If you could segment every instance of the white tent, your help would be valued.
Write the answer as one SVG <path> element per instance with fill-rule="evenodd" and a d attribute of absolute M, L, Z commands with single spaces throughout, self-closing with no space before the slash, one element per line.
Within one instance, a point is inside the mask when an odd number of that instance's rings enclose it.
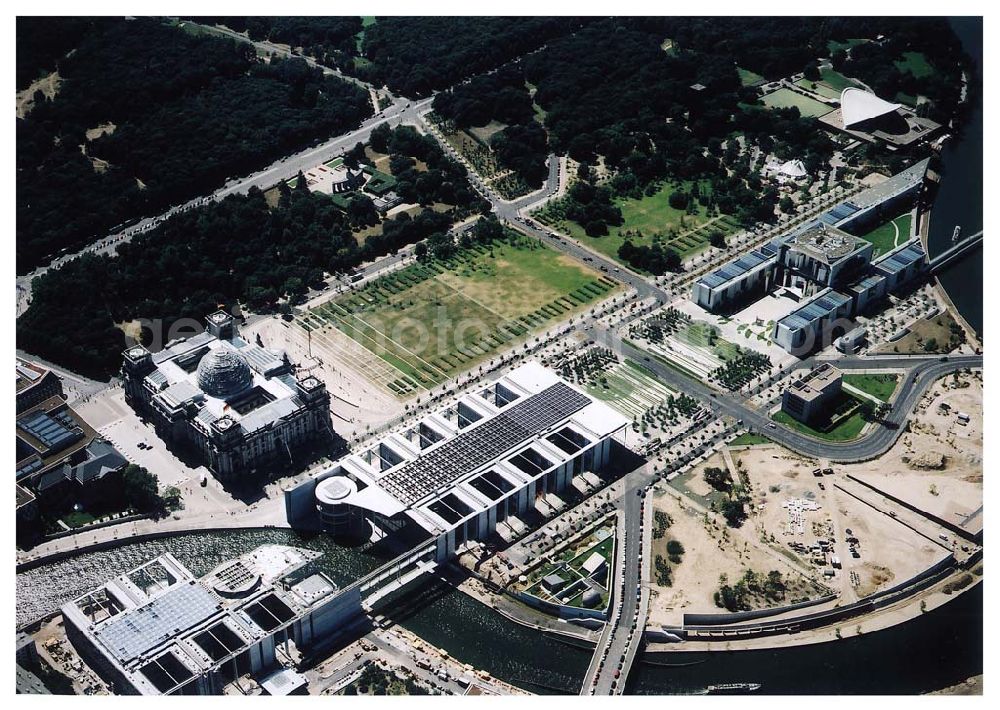
<path fill-rule="evenodd" d="M 777 172 L 792 178 L 799 178 L 807 176 L 807 172 L 803 163 L 801 160 L 788 160 L 777 168 Z"/>
<path fill-rule="evenodd" d="M 843 90 L 840 101 L 843 124 L 846 128 L 864 121 L 894 112 L 902 107 L 902 105 L 888 102 L 868 91 L 853 87 L 848 87 Z"/>

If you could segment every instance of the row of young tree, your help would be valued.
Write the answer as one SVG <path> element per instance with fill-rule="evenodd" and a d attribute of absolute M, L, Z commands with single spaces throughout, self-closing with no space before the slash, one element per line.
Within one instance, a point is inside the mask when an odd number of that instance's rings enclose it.
<path fill-rule="evenodd" d="M 307 66 L 303 60 L 258 61 L 249 45 L 215 37 L 197 37 L 151 19 L 95 21 L 69 54 L 55 63 L 62 81 L 51 101 L 38 94 L 32 112 L 17 121 L 17 264 L 19 273 L 28 271 L 63 249 L 82 247 L 128 219 L 150 214 L 216 188 L 233 175 L 246 174 L 321 137 L 346 131 L 371 114 L 369 95 L 356 86 Z M 48 18 L 57 28 L 63 20 Z"/>

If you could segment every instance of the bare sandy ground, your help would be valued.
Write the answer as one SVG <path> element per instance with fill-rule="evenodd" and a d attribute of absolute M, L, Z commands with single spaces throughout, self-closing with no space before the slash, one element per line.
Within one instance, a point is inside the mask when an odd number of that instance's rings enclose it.
<path fill-rule="evenodd" d="M 960 524 L 982 506 L 983 453 L 982 381 L 980 375 L 960 375 L 958 381 L 949 376 L 936 382 L 918 406 L 909 430 L 886 455 L 875 461 L 837 468 L 948 522 Z M 966 426 L 959 423 L 957 412 L 969 414 L 970 420 Z"/>
<path fill-rule="evenodd" d="M 321 352 L 318 346 L 313 347 L 314 356 L 309 356 L 307 339 L 303 330 L 278 318 L 267 318 L 243 330 L 245 337 L 251 340 L 259 333 L 265 347 L 285 350 L 290 360 L 323 380 L 331 395 L 332 424 L 335 431 L 346 439 L 362 434 L 370 427 L 375 428 L 396 416 L 403 410 L 403 405 L 384 389 L 374 384 L 356 370 L 343 357 L 337 357 L 326 349 Z"/>

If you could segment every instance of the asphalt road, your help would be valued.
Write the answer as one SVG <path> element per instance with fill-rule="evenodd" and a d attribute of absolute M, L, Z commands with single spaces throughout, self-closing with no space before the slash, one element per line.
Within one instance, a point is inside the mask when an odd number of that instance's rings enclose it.
<path fill-rule="evenodd" d="M 643 521 L 641 492 L 653 479 L 645 466 L 628 474 L 626 478 L 625 492 L 619 503 L 619 513 L 622 517 L 624 537 L 622 541 L 625 562 L 620 575 L 616 575 L 612 592 L 612 623 L 606 624 L 581 690 L 582 695 L 601 695 L 622 694 L 629 668 L 627 662 L 615 679 L 615 673 L 626 656 L 634 656 L 634 646 L 640 642 L 641 633 L 635 620 L 637 613 L 641 621 L 644 616 L 641 612 L 648 600 L 648 592 L 641 589 L 642 570 L 640 560 Z M 598 663 L 604 657 L 603 667 Z"/>
<path fill-rule="evenodd" d="M 703 382 L 682 374 L 641 350 L 631 346 L 605 331 L 602 335 L 605 343 L 611 343 L 612 349 L 644 365 L 664 382 L 679 390 L 709 403 L 716 416 L 727 415 L 741 421 L 751 429 L 788 448 L 808 456 L 828 459 L 833 462 L 854 462 L 872 459 L 889 449 L 903 430 L 908 416 L 924 392 L 937 378 L 966 367 L 982 368 L 982 355 L 952 356 L 943 361 L 937 356 L 932 358 L 858 357 L 835 360 L 833 364 L 842 369 L 907 369 L 906 373 L 897 389 L 897 395 L 882 425 L 861 439 L 843 442 L 821 440 L 790 429 L 772 421 L 767 414 L 745 405 L 738 395 L 720 393 Z"/>
<path fill-rule="evenodd" d="M 175 206 L 158 216 L 146 218 L 126 229 L 112 234 L 77 252 L 62 256 L 28 274 L 17 277 L 17 316 L 26 310 L 31 281 L 52 268 L 57 268 L 86 253 L 115 255 L 118 246 L 145 232 L 178 213 L 236 194 L 247 194 L 251 188 L 267 189 L 280 182 L 295 177 L 300 170 L 304 171 L 344 153 L 359 142 L 367 142 L 372 131 L 380 125 L 387 123 L 394 127 L 402 123 L 417 123 L 419 112 L 431 104 L 432 97 L 415 103 L 400 99 L 378 114 L 364 121 L 358 129 L 331 139 L 317 146 L 283 158 L 262 170 L 240 179 L 229 182 L 209 196 L 200 196 L 180 205 Z"/>

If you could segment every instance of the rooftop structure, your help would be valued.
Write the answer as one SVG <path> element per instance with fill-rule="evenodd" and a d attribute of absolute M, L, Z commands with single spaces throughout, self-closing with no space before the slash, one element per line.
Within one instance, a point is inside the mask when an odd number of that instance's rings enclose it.
<path fill-rule="evenodd" d="M 323 383 L 313 375 L 298 379 L 290 373 L 291 366 L 283 354 L 249 343 L 239 337 L 233 317 L 221 311 L 208 316 L 206 332 L 174 342 L 156 354 L 139 345 L 126 349 L 122 371 L 127 402 L 152 417 L 160 434 L 170 442 L 188 442 L 201 451 L 209 468 L 224 479 L 239 476 L 274 461 L 291 461 L 294 447 L 330 433 L 329 397 Z"/>
<path fill-rule="evenodd" d="M 342 164 L 334 165 L 321 164 L 304 172 L 304 176 L 308 189 L 313 192 L 320 192 L 326 194 L 338 194 L 353 191 L 364 185 L 364 174 L 359 170 L 353 171 Z"/>
<path fill-rule="evenodd" d="M 902 104 L 888 102 L 868 91 L 855 87 L 848 87 L 843 90 L 840 99 L 840 107 L 822 116 L 818 120 L 831 129 L 844 132 L 853 137 L 869 142 L 881 141 L 893 149 L 905 146 L 931 138 L 940 129 L 940 125 L 930 119 L 919 116 L 910 108 Z"/>
<path fill-rule="evenodd" d="M 34 488 L 45 474 L 67 463 L 77 463 L 85 458 L 84 450 L 93 442 L 97 434 L 66 402 L 61 396 L 56 395 L 46 399 L 18 415 L 16 421 L 16 480 L 27 487 Z"/>
<path fill-rule="evenodd" d="M 782 409 L 791 416 L 805 423 L 812 422 L 829 413 L 829 405 L 841 392 L 842 372 L 828 363 L 823 363 L 798 380 L 791 383 L 783 393 L 782 402 Z"/>
<path fill-rule="evenodd" d="M 290 523 L 305 523 L 318 509 L 320 521 L 335 532 L 357 531 L 367 523 L 390 530 L 411 529 L 418 538 L 437 538 L 440 559 L 446 558 L 468 539 L 484 539 L 509 516 L 513 517 L 533 506 L 537 495 L 563 490 L 572 477 L 588 470 L 599 470 L 608 459 L 611 438 L 628 426 L 628 419 L 569 384 L 534 361 L 517 368 L 483 390 L 465 395 L 455 404 L 431 414 L 403 431 L 390 433 L 363 451 L 352 453 L 304 483 L 286 491 L 286 505 Z"/>
<path fill-rule="evenodd" d="M 848 128 L 872 119 L 893 113 L 902 108 L 902 104 L 887 102 L 871 92 L 855 87 L 847 87 L 842 92 L 840 100 L 843 123 L 844 127 Z"/>
<path fill-rule="evenodd" d="M 837 319 L 847 319 L 851 310 L 851 298 L 828 288 L 799 308 L 776 323 L 773 338 L 776 342 L 790 352 L 808 352 L 818 344 L 817 339 L 836 325 Z"/>
<path fill-rule="evenodd" d="M 356 599 L 342 599 L 337 586 L 314 565 L 320 553 L 279 545 L 267 545 L 223 564 L 199 579 L 168 553 L 108 582 L 62 607 L 67 635 L 81 656 L 120 694 L 217 694 L 233 677 L 249 673 L 275 680 L 272 670 L 278 666 L 274 647 L 290 641 L 302 648 L 335 633 L 341 620 L 359 603 Z"/>
<path fill-rule="evenodd" d="M 850 256 L 856 252 L 863 241 L 834 227 L 824 224 L 819 224 L 790 238 L 786 243 L 789 248 L 806 254 L 812 258 L 829 265 L 835 264 Z"/>
<path fill-rule="evenodd" d="M 40 365 L 17 357 L 16 362 L 16 413 L 19 414 L 43 401 L 56 396 L 63 397 L 62 382 L 54 373 Z"/>

